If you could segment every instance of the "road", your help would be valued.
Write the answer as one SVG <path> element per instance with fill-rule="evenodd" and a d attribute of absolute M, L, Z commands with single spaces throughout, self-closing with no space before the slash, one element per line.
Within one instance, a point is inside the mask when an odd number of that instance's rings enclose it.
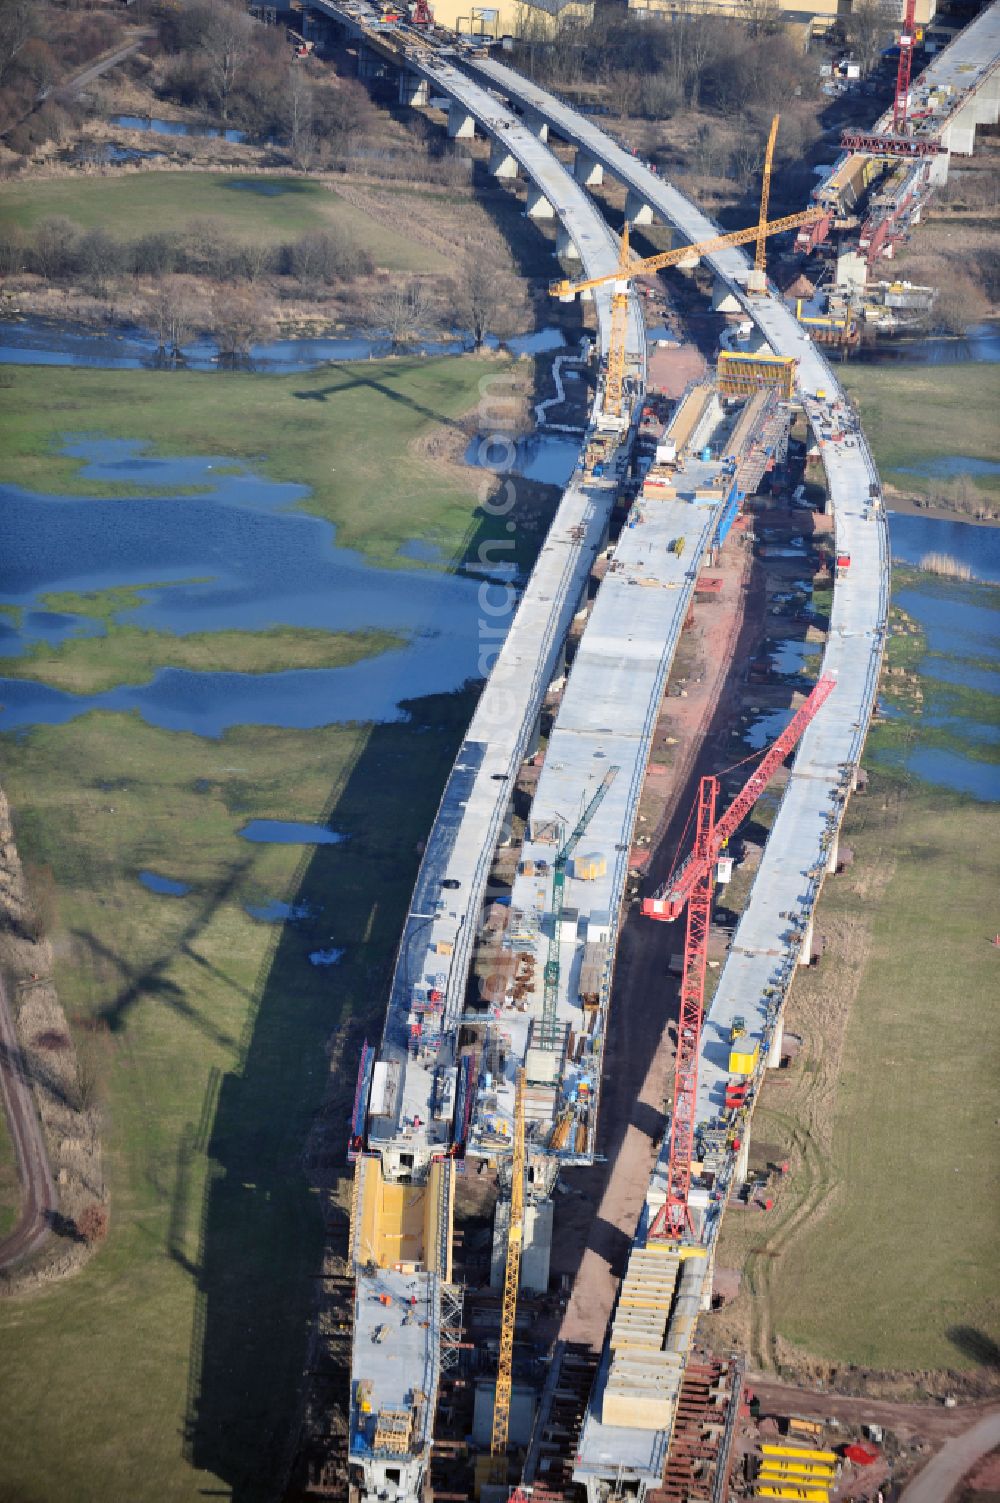
<path fill-rule="evenodd" d="M 74 94 L 139 50 L 155 34 L 151 31 L 145 31 L 113 52 L 93 63 L 80 72 L 51 90 L 44 90 L 40 98 L 44 99 L 50 92 L 60 95 Z"/>
<path fill-rule="evenodd" d="M 18 1043 L 6 988 L 0 977 L 0 1091 L 14 1145 L 23 1198 L 21 1218 L 11 1233 L 0 1242 L 0 1272 L 38 1250 L 50 1234 L 51 1219 L 58 1208 L 58 1198 L 30 1083 L 25 1074 L 21 1049 Z"/>
<path fill-rule="evenodd" d="M 949 1440 L 906 1487 L 901 1496 L 900 1503 L 942 1503 L 979 1459 L 1000 1445 L 1000 1411 L 985 1416 L 964 1433 Z"/>

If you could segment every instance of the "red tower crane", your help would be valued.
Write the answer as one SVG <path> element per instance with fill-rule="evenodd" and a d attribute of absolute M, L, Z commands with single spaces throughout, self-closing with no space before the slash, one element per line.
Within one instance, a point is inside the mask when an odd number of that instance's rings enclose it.
<path fill-rule="evenodd" d="M 674 1081 L 674 1095 L 669 1145 L 666 1201 L 654 1219 L 648 1234 L 650 1239 L 681 1239 L 689 1225 L 688 1199 L 693 1154 L 701 1026 L 703 1017 L 704 987 L 715 865 L 722 849 L 754 805 L 777 768 L 797 742 L 835 687 L 834 677 L 821 677 L 781 735 L 777 738 L 719 821 L 715 817 L 719 780 L 711 775 L 700 780 L 693 849 L 687 861 L 656 895 L 643 901 L 642 914 L 665 922 L 677 918 L 687 904 L 687 916 Z"/>
<path fill-rule="evenodd" d="M 899 40 L 900 51 L 894 100 L 893 123 L 893 133 L 900 136 L 906 128 L 913 48 L 915 41 L 915 10 L 916 0 L 905 0 L 905 7 L 902 31 Z"/>

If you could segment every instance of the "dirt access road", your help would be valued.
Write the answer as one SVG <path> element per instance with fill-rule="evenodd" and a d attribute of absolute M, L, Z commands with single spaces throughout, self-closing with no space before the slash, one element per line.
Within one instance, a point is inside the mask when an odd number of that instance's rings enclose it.
<path fill-rule="evenodd" d="M 0 1242 L 0 1271 L 38 1250 L 50 1234 L 51 1221 L 58 1208 L 58 1199 L 30 1082 L 25 1073 L 22 1052 L 18 1043 L 6 988 L 0 977 L 0 1097 L 6 1112 L 24 1195 L 21 1217 L 13 1231 Z"/>

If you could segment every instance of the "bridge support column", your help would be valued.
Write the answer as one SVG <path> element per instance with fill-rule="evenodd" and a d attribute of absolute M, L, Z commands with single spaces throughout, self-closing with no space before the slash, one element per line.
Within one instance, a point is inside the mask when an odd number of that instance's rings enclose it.
<path fill-rule="evenodd" d="M 574 176 L 576 181 L 586 186 L 600 186 L 603 182 L 603 165 L 592 156 L 579 147 L 576 152 L 574 164 Z"/>
<path fill-rule="evenodd" d="M 404 71 L 399 74 L 398 87 L 398 101 L 400 105 L 415 107 L 426 107 L 429 101 L 429 81 L 417 75 Z"/>
<path fill-rule="evenodd" d="M 779 1015 L 772 1034 L 767 1060 L 767 1068 L 780 1068 L 782 1055 L 784 1026 L 783 1015 Z"/>
<path fill-rule="evenodd" d="M 525 213 L 527 217 L 538 219 L 551 219 L 555 217 L 555 212 L 552 204 L 538 188 L 529 185 Z"/>
<path fill-rule="evenodd" d="M 447 130 L 450 139 L 472 139 L 475 134 L 475 119 L 459 101 L 452 101 L 449 107 Z"/>
<path fill-rule="evenodd" d="M 518 178 L 519 165 L 516 159 L 509 151 L 503 142 L 499 140 L 491 141 L 489 164 L 489 171 L 495 178 L 512 180 Z"/>
<path fill-rule="evenodd" d="M 382 61 L 367 48 L 359 44 L 357 52 L 357 67 L 358 77 L 363 80 L 372 80 L 378 78 L 384 65 Z"/>
<path fill-rule="evenodd" d="M 839 863 L 839 831 L 834 834 L 827 857 L 826 870 L 828 874 L 836 874 Z"/>
<path fill-rule="evenodd" d="M 541 115 L 526 111 L 521 122 L 541 141 L 547 143 L 549 135 L 549 124 Z"/>
<path fill-rule="evenodd" d="M 798 958 L 798 965 L 807 966 L 811 963 L 813 939 L 813 920 L 811 917 L 807 922 L 803 935 L 801 947 Z"/>
<path fill-rule="evenodd" d="M 712 1308 L 715 1257 L 715 1244 L 709 1254 L 702 1291 L 700 1309 L 705 1313 L 710 1312 Z"/>
<path fill-rule="evenodd" d="M 568 231 L 561 227 L 557 232 L 556 245 L 556 254 L 563 259 L 577 261 L 581 260 L 580 252 Z"/>
<path fill-rule="evenodd" d="M 746 1182 L 749 1172 L 749 1124 L 745 1124 L 743 1133 L 737 1155 L 734 1173 L 734 1187 L 738 1187 Z"/>
<path fill-rule="evenodd" d="M 626 217 L 630 223 L 640 225 L 652 223 L 654 216 L 652 206 L 644 200 L 641 196 L 630 189 L 627 193 L 626 206 Z"/>

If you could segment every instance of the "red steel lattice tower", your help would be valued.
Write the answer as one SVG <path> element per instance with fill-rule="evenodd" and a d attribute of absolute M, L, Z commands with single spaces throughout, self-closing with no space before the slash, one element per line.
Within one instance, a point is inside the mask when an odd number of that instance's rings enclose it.
<path fill-rule="evenodd" d="M 915 8 L 916 0 L 905 0 L 905 9 L 902 32 L 899 41 L 900 51 L 894 100 L 893 125 L 893 134 L 902 134 L 906 127 L 908 108 L 908 101 L 915 33 Z"/>
<path fill-rule="evenodd" d="M 712 776 L 700 779 L 693 862 L 697 863 L 698 874 L 689 896 L 675 1068 L 673 1113 L 671 1124 L 666 1202 L 655 1218 L 649 1234 L 650 1238 L 680 1238 L 688 1228 L 688 1199 L 693 1154 L 699 1054 L 709 930 L 714 882 L 714 853 L 715 810 L 719 784 Z"/>

